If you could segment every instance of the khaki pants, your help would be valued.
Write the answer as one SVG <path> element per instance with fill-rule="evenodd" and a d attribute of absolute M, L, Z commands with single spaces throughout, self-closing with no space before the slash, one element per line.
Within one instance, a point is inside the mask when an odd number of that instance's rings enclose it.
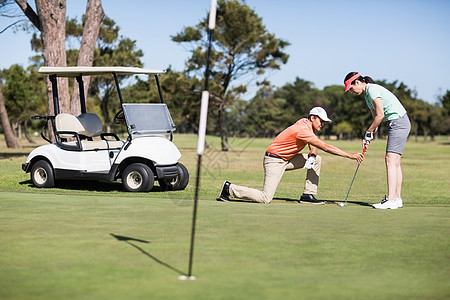
<path fill-rule="evenodd" d="M 262 191 L 255 189 L 231 184 L 229 188 L 231 198 L 246 199 L 261 203 L 269 203 L 272 201 L 278 185 L 285 171 L 288 171 L 296 169 L 303 168 L 308 157 L 308 154 L 298 154 L 288 161 L 282 159 L 265 156 L 263 162 L 265 174 L 264 179 L 264 183 Z M 317 194 L 318 185 L 321 165 L 321 157 L 316 155 L 316 160 L 313 169 L 308 169 L 303 194 Z"/>

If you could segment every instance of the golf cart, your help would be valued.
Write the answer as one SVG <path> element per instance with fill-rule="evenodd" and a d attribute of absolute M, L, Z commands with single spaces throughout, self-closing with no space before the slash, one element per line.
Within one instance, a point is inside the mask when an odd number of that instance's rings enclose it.
<path fill-rule="evenodd" d="M 39 147 L 31 152 L 22 167 L 26 173 L 30 172 L 33 185 L 39 188 L 49 188 L 55 186 L 55 181 L 64 180 L 77 180 L 84 179 L 91 180 L 116 181 L 121 180 L 124 190 L 131 192 L 146 192 L 152 190 L 156 179 L 162 190 L 180 190 L 185 189 L 189 181 L 189 173 L 185 166 L 178 161 L 182 155 L 172 141 L 173 133 L 175 126 L 162 96 L 158 75 L 165 71 L 126 67 L 40 67 L 39 72 L 49 76 L 52 86 L 54 111 L 54 115 L 46 116 L 32 116 L 36 120 L 47 120 L 46 124 L 51 123 L 55 142 L 45 135 L 45 124 L 41 132 L 41 137 L 50 143 Z M 105 133 L 100 118 L 95 114 L 86 112 L 86 103 L 83 82 L 83 76 L 105 75 L 106 74 L 113 76 L 122 108 L 116 114 L 113 121 L 117 124 L 125 123 L 129 136 L 123 141 L 116 133 Z M 118 79 L 119 75 L 133 75 L 144 74 L 155 77 L 161 103 L 127 103 L 123 101 Z M 79 84 L 81 108 L 81 114 L 77 116 L 59 112 L 59 104 L 57 82 L 56 77 L 75 77 Z"/>

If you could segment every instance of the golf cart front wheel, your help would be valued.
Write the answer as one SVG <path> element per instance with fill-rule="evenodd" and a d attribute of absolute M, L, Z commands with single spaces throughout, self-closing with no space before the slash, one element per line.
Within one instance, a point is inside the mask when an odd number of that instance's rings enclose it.
<path fill-rule="evenodd" d="M 53 170 L 51 166 L 47 161 L 43 160 L 40 160 L 35 163 L 34 164 L 31 169 L 31 179 L 33 183 L 33 185 L 39 188 L 49 188 L 54 187 L 55 182 L 54 179 L 54 175 Z"/>
<path fill-rule="evenodd" d="M 178 172 L 178 173 L 176 177 L 170 180 L 165 180 L 163 179 L 158 181 L 160 186 L 163 191 L 184 190 L 187 186 L 189 182 L 189 173 L 187 169 L 183 164 L 179 163 L 177 164 Z"/>
<path fill-rule="evenodd" d="M 127 167 L 124 171 L 122 175 L 122 184 L 125 190 L 131 192 L 148 192 L 153 188 L 154 184 L 154 174 L 150 167 L 144 164 L 140 163 L 133 163 Z"/>

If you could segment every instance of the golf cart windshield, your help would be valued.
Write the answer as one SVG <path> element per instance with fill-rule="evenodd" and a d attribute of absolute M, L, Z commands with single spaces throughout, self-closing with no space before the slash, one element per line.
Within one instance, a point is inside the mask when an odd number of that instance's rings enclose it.
<path fill-rule="evenodd" d="M 123 108 L 126 121 L 129 132 L 133 137 L 150 136 L 171 133 L 176 129 L 169 112 L 166 104 L 151 103 L 149 104 L 123 104 Z"/>

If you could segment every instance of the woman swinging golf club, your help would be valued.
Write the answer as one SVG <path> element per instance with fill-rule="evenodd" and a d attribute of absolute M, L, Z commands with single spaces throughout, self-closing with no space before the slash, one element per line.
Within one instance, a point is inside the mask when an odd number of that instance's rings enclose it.
<path fill-rule="evenodd" d="M 345 92 L 349 91 L 354 94 L 360 95 L 364 93 L 366 103 L 370 110 L 374 119 L 372 123 L 367 130 L 363 138 L 363 147 L 367 148 L 374 137 L 374 133 L 382 121 L 387 122 L 388 129 L 388 136 L 385 160 L 387 175 L 388 195 L 379 203 L 372 205 L 377 209 L 395 209 L 403 207 L 403 202 L 401 197 L 402 173 L 400 162 L 407 139 L 411 128 L 409 119 L 405 109 L 395 95 L 385 88 L 376 84 L 370 76 L 362 76 L 357 72 L 349 72 L 344 79 L 345 88 Z"/>

